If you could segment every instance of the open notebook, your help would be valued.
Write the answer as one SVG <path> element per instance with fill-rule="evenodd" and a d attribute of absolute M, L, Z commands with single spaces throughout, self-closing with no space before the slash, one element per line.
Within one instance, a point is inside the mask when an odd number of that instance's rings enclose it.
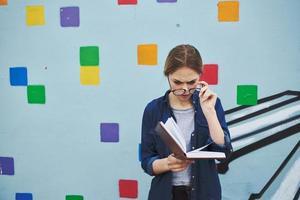
<path fill-rule="evenodd" d="M 197 149 L 187 152 L 185 140 L 184 139 L 180 129 L 172 117 L 171 117 L 165 122 L 167 123 L 164 123 L 160 121 L 156 127 L 156 129 L 155 129 L 165 143 L 171 150 L 177 158 L 182 159 L 219 159 L 226 158 L 225 153 L 221 152 L 207 151 L 202 150 L 212 143 L 210 143 Z"/>

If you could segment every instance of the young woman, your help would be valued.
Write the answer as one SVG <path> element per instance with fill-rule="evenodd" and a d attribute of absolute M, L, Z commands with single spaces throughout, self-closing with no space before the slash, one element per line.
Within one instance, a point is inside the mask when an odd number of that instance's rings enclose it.
<path fill-rule="evenodd" d="M 169 117 L 173 117 L 182 131 L 189 151 L 200 147 L 206 144 L 213 142 L 208 148 L 209 150 L 225 152 L 227 156 L 232 150 L 229 133 L 225 119 L 223 109 L 220 101 L 216 94 L 209 89 L 207 83 L 199 80 L 203 68 L 201 56 L 196 48 L 190 45 L 178 45 L 170 51 L 165 64 L 164 73 L 168 80 L 170 88 L 162 97 L 155 99 L 148 104 L 144 111 L 142 123 L 142 167 L 147 174 L 154 176 L 149 193 L 148 200 L 217 200 L 221 199 L 221 189 L 216 166 L 214 159 L 196 160 L 194 161 L 177 159 L 160 138 L 155 131 L 155 127 L 159 121 L 165 122 Z M 196 89 L 202 86 L 200 90 Z"/>

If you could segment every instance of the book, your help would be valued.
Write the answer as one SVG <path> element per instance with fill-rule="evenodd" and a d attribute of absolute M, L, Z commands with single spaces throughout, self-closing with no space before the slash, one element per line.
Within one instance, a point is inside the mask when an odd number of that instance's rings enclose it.
<path fill-rule="evenodd" d="M 180 129 L 173 118 L 171 117 L 164 123 L 161 121 L 158 123 L 155 129 L 158 134 L 164 142 L 170 149 L 173 152 L 175 157 L 182 160 L 187 159 L 222 159 L 226 158 L 226 157 L 225 153 L 221 152 L 210 151 L 206 151 L 202 150 L 204 149 L 213 143 L 214 142 L 212 142 L 194 150 L 188 152 L 186 148 L 186 143 L 184 139 L 183 135 Z"/>

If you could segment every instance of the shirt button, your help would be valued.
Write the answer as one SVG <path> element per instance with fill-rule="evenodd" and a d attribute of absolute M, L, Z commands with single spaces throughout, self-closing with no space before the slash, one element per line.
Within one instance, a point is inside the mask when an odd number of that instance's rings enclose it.
<path fill-rule="evenodd" d="M 194 136 L 194 134 L 191 135 Z"/>
<path fill-rule="evenodd" d="M 192 176 L 193 180 L 195 177 L 196 176 Z"/>
<path fill-rule="evenodd" d="M 192 191 L 196 190 L 194 189 L 196 188 L 192 188 Z"/>
<path fill-rule="evenodd" d="M 192 147 L 192 149 L 195 149 L 195 147 Z"/>

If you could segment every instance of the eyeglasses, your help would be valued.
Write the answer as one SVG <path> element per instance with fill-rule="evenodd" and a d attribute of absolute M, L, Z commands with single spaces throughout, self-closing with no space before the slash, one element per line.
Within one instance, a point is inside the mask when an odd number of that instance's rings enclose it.
<path fill-rule="evenodd" d="M 187 89 L 189 90 L 185 89 L 175 89 L 170 91 L 176 96 L 180 96 L 184 94 L 188 91 L 189 91 L 189 94 L 192 94 L 196 91 L 200 91 L 202 87 L 201 86 L 201 85 L 196 86 L 198 87 Z"/>

